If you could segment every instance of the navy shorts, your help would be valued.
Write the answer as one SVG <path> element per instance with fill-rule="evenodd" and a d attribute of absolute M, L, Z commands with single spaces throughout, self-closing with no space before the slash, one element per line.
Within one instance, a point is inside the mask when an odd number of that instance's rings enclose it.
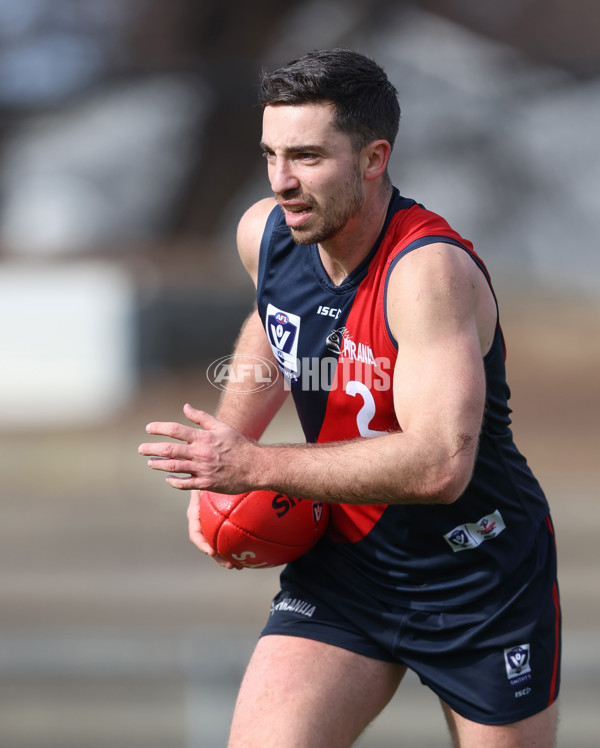
<path fill-rule="evenodd" d="M 560 680 L 561 619 L 556 570 L 556 551 L 550 519 L 542 526 L 531 553 L 535 554 L 534 572 L 508 595 L 474 605 L 434 612 L 384 604 L 374 605 L 373 600 L 353 595 L 351 583 L 347 585 L 345 595 L 338 587 L 325 589 L 313 578 L 302 580 L 296 577 L 292 583 L 282 573 L 282 590 L 272 601 L 270 617 L 261 635 L 287 635 L 317 640 L 377 659 L 406 665 L 452 709 L 467 719 L 484 724 L 508 724 L 536 714 L 554 702 L 558 695 Z"/>

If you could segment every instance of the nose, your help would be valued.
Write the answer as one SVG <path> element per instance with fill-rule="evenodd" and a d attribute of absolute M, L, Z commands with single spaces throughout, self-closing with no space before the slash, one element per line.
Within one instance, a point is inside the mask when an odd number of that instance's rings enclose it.
<path fill-rule="evenodd" d="M 292 165 L 288 159 L 282 158 L 275 158 L 269 163 L 268 172 L 269 180 L 274 194 L 281 194 L 291 190 L 296 190 L 299 186 L 299 181 L 293 172 Z"/>

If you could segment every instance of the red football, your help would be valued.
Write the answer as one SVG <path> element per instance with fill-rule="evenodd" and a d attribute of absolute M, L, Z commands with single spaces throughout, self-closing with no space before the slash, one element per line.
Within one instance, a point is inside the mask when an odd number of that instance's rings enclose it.
<path fill-rule="evenodd" d="M 275 491 L 257 490 L 237 495 L 229 495 L 204 491 L 200 503 L 200 519 L 203 535 L 218 555 L 239 567 L 254 568 L 265 568 L 285 564 L 299 557 L 314 545 L 324 533 L 329 519 L 329 504 L 290 497 Z"/>

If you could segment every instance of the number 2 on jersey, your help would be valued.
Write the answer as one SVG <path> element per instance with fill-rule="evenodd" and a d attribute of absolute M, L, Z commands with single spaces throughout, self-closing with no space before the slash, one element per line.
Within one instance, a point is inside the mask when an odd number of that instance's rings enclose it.
<path fill-rule="evenodd" d="M 353 380 L 348 382 L 346 389 L 346 393 L 353 397 L 360 395 L 363 400 L 363 405 L 357 414 L 357 424 L 358 430 L 361 436 L 367 438 L 386 434 L 386 431 L 374 430 L 370 428 L 370 424 L 375 415 L 376 409 L 375 401 L 372 394 L 365 384 L 359 381 Z"/>

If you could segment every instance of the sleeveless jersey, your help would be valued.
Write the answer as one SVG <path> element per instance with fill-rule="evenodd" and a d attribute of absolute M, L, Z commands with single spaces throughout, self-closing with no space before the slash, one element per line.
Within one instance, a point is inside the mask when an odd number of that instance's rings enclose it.
<path fill-rule="evenodd" d="M 436 609 L 473 602 L 486 596 L 500 584 L 516 584 L 514 574 L 529 551 L 539 525 L 549 511 L 542 490 L 515 445 L 510 427 L 509 389 L 506 382 L 504 341 L 498 320 L 492 345 L 484 360 L 487 386 L 485 412 L 473 477 L 463 495 L 451 505 L 394 505 L 366 504 L 331 504 L 331 522 L 327 536 L 302 558 L 289 565 L 283 573 L 289 577 L 307 574 L 324 586 L 346 584 L 377 599 L 417 609 Z M 271 347 L 290 388 L 307 442 L 321 443 L 378 435 L 400 429 L 394 410 L 392 380 L 394 366 L 402 366 L 386 315 L 387 284 L 391 272 L 407 253 L 440 241 L 466 250 L 491 284 L 486 268 L 471 246 L 439 216 L 394 190 L 382 232 L 368 256 L 338 287 L 331 282 L 321 262 L 317 245 L 295 245 L 278 205 L 270 214 L 261 243 L 257 297 L 258 307 Z"/>

